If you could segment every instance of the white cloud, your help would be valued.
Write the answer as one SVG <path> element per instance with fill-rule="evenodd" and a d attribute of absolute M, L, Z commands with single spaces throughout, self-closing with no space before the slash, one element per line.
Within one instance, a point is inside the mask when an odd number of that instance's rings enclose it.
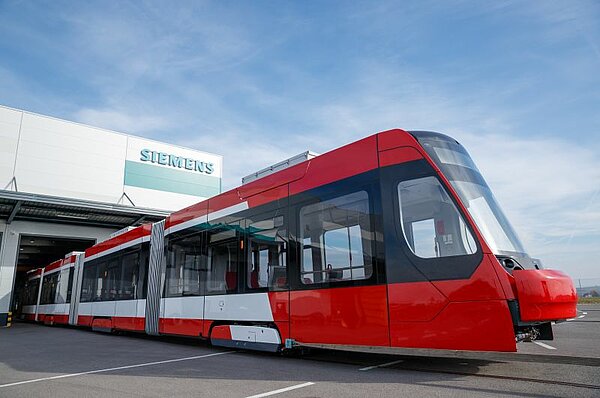
<path fill-rule="evenodd" d="M 93 109 L 85 108 L 76 112 L 74 115 L 75 120 L 82 123 L 105 128 L 121 132 L 130 133 L 139 133 L 143 132 L 147 134 L 153 132 L 164 129 L 171 123 L 162 116 L 145 114 L 137 114 L 133 112 L 121 112 L 111 109 Z"/>
<path fill-rule="evenodd" d="M 283 150 L 268 142 L 261 142 L 258 140 L 246 140 L 237 135 L 230 133 L 222 133 L 214 136 L 209 139 L 203 138 L 199 139 L 185 140 L 185 146 L 203 150 L 214 151 L 224 156 L 224 163 L 223 168 L 224 174 L 223 189 L 227 190 L 235 187 L 241 185 L 241 179 L 245 176 L 293 155 L 295 152 Z M 184 145 L 181 141 L 179 144 Z"/>
<path fill-rule="evenodd" d="M 600 199 L 598 193 L 600 189 L 600 156 L 593 150 L 583 147 L 575 141 L 559 139 L 526 139 L 508 135 L 476 135 L 456 132 L 455 137 L 467 147 L 513 223 L 532 252 L 544 252 L 552 250 L 552 246 L 559 244 L 565 249 L 574 237 L 594 236 L 600 239 Z"/>

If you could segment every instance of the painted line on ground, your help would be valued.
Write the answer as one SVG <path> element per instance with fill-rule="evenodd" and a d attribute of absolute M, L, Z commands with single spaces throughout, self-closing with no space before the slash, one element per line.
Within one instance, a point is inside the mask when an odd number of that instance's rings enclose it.
<path fill-rule="evenodd" d="M 556 350 L 556 348 L 542 342 L 537 341 L 533 341 L 533 343 L 537 344 L 537 345 L 550 350 Z"/>
<path fill-rule="evenodd" d="M 316 384 L 313 382 L 307 382 L 305 383 L 296 385 L 267 392 L 259 394 L 246 397 L 247 398 L 260 398 L 274 395 L 294 390 L 310 386 Z"/>
<path fill-rule="evenodd" d="M 151 366 L 162 364 L 185 361 L 205 358 L 227 354 L 236 352 L 234 351 L 227 351 L 223 352 L 195 356 L 159 361 L 138 364 L 115 367 L 75 373 L 47 377 L 4 384 L 0 385 L 0 388 L 8 387 L 26 384 L 39 382 L 73 377 L 106 372 L 142 367 Z"/>
<path fill-rule="evenodd" d="M 359 371 L 366 371 L 371 370 L 377 368 L 381 368 L 394 365 L 405 361 L 403 360 L 399 360 L 391 362 L 390 362 L 378 365 L 371 366 L 359 369 Z"/>

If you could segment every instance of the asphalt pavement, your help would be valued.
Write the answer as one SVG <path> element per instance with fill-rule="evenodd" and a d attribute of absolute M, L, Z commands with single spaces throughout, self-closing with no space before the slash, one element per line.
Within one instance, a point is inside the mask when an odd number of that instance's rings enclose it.
<path fill-rule="evenodd" d="M 541 344 L 519 343 L 519 353 L 511 354 L 377 349 L 357 352 L 353 347 L 345 350 L 313 349 L 303 356 L 287 356 L 214 348 L 202 341 L 137 335 L 110 335 L 82 329 L 19 323 L 10 328 L 0 330 L 0 397 L 189 397 L 371 397 L 432 397 L 502 397 L 507 396 L 530 397 L 600 397 L 600 306 L 581 306 L 577 319 L 554 326 L 555 340 Z"/>

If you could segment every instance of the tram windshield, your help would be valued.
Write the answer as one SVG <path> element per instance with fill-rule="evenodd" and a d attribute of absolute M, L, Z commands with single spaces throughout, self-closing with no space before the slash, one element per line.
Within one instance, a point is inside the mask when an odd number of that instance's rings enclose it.
<path fill-rule="evenodd" d="M 455 140 L 442 134 L 427 132 L 411 132 L 438 166 L 457 192 L 461 200 L 474 220 L 490 248 L 496 255 L 517 257 L 521 265 L 527 268 L 533 265 L 532 260 L 527 254 L 520 240 L 501 209 L 487 184 L 466 150 Z"/>

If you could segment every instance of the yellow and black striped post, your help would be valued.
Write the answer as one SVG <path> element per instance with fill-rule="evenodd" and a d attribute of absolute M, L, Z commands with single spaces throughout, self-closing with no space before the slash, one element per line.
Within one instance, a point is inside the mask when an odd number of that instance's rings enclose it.
<path fill-rule="evenodd" d="M 12 323 L 12 312 L 8 312 L 6 313 L 0 313 L 0 328 L 6 327 L 10 327 Z"/>

